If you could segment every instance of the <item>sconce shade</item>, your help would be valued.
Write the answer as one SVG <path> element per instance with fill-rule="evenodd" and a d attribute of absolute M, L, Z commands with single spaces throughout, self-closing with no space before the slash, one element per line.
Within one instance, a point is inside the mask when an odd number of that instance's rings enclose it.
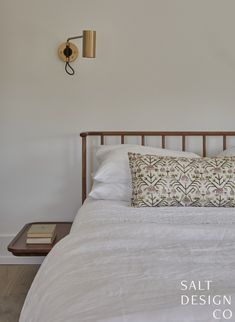
<path fill-rule="evenodd" d="M 96 56 L 96 31 L 88 30 L 84 30 L 83 33 L 83 57 L 88 58 L 95 58 Z"/>

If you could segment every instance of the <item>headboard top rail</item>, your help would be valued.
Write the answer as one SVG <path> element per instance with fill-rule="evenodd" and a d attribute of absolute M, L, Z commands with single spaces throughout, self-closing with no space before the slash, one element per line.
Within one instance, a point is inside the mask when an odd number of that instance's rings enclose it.
<path fill-rule="evenodd" d="M 123 136 L 121 135 L 128 136 L 140 136 L 144 135 L 145 136 L 164 136 L 162 135 L 169 136 L 235 136 L 235 131 L 90 131 L 86 132 L 81 132 L 80 135 L 81 137 L 92 136 Z"/>

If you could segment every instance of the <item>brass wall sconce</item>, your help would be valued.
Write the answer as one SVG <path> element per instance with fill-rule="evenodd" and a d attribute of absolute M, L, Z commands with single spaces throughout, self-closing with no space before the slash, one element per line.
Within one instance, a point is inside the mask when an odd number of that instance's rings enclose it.
<path fill-rule="evenodd" d="M 78 48 L 74 44 L 70 42 L 70 40 L 79 39 L 83 39 L 83 46 L 82 57 L 87 58 L 95 58 L 96 56 L 96 31 L 88 30 L 84 30 L 82 35 L 73 37 L 69 37 L 65 43 L 63 43 L 59 46 L 58 53 L 61 60 L 65 62 L 65 71 L 70 75 L 74 75 L 75 73 L 74 69 L 73 68 L 70 63 L 77 59 L 77 58 L 79 54 Z"/>

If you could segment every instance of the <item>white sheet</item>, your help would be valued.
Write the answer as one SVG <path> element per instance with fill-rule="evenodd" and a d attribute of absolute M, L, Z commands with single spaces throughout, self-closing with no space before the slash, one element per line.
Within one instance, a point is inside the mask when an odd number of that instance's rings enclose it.
<path fill-rule="evenodd" d="M 216 322 L 212 315 L 213 309 L 223 309 L 228 308 L 233 310 L 233 318 L 228 321 L 235 321 L 235 311 L 233 302 L 231 306 L 189 305 L 183 307 L 180 303 L 182 294 L 189 294 L 180 290 L 180 284 L 181 280 L 196 281 L 213 280 L 211 288 L 207 293 L 212 296 L 216 294 L 232 295 L 235 301 L 235 209 L 197 208 L 130 208 L 127 203 L 114 201 L 95 201 L 89 200 L 80 210 L 76 217 L 70 234 L 54 248 L 46 258 L 36 277 L 28 294 L 21 315 L 20 322 L 164 322 Z M 201 291 L 191 291 L 191 294 L 206 294 Z"/>

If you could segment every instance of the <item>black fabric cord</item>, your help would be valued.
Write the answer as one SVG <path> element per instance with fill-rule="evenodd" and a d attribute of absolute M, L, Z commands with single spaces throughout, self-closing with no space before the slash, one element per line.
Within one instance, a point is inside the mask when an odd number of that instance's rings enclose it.
<path fill-rule="evenodd" d="M 66 62 L 65 66 L 65 70 L 67 74 L 72 75 L 76 74 L 75 73 L 74 69 L 72 67 L 69 62 Z"/>

